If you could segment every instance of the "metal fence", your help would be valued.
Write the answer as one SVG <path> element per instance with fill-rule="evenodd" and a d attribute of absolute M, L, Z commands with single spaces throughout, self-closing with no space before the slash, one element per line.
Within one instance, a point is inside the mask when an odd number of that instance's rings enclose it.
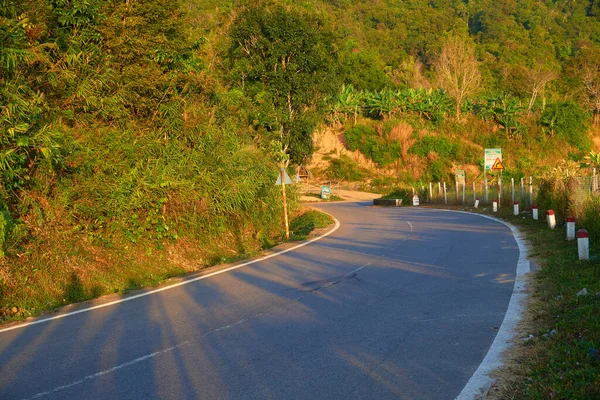
<path fill-rule="evenodd" d="M 429 203 L 436 204 L 472 206 L 478 198 L 480 205 L 491 205 L 494 200 L 498 200 L 500 205 L 512 206 L 516 200 L 525 207 L 530 207 L 533 203 L 537 194 L 537 186 L 533 177 L 505 180 L 499 185 L 497 181 L 485 180 L 479 180 L 463 184 L 455 182 L 430 182 L 428 186 L 422 186 L 419 195 Z"/>

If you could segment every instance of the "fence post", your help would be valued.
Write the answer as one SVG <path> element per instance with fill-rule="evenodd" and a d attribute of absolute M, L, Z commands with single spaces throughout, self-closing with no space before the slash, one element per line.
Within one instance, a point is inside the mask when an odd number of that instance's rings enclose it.
<path fill-rule="evenodd" d="M 429 194 L 430 202 L 432 201 L 433 195 L 432 182 L 430 182 L 429 187 Z"/>
<path fill-rule="evenodd" d="M 444 182 L 443 185 L 444 200 L 444 204 L 448 205 L 447 204 L 447 193 L 446 182 Z"/>
<path fill-rule="evenodd" d="M 515 191 L 514 178 L 511 178 L 511 189 L 512 201 L 514 204 L 515 200 Z"/>
<path fill-rule="evenodd" d="M 456 202 L 458 205 L 459 199 L 459 185 L 457 179 L 455 183 L 456 193 Z"/>
<path fill-rule="evenodd" d="M 525 203 L 525 192 L 524 179 L 523 176 L 520 180 L 521 192 L 521 196 L 520 201 L 523 203 Z"/>
<path fill-rule="evenodd" d="M 529 198 L 530 204 L 533 204 L 533 189 L 532 180 L 532 176 L 530 176 L 529 179 Z"/>
<path fill-rule="evenodd" d="M 487 175 L 485 171 L 484 172 L 484 201 L 486 205 L 488 202 L 488 186 Z"/>

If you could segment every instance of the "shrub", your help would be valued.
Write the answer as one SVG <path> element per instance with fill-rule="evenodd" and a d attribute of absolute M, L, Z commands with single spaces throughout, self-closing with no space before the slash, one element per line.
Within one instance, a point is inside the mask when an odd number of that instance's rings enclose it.
<path fill-rule="evenodd" d="M 324 171 L 329 179 L 334 179 L 352 181 L 357 181 L 363 179 L 364 175 L 361 171 L 357 163 L 353 161 L 350 157 L 343 155 L 338 159 L 331 159 L 329 167 Z"/>
<path fill-rule="evenodd" d="M 459 151 L 459 144 L 453 143 L 444 137 L 436 136 L 425 136 L 420 139 L 409 149 L 409 153 L 418 155 L 425 158 L 430 152 L 434 152 L 443 158 L 456 158 Z"/>
<path fill-rule="evenodd" d="M 546 130 L 548 134 L 564 140 L 573 146 L 581 150 L 588 150 L 591 146 L 591 141 L 587 134 L 589 123 L 589 117 L 580 105 L 572 101 L 551 104 L 545 109 L 541 117 L 540 123 Z"/>
<path fill-rule="evenodd" d="M 392 163 L 399 158 L 401 151 L 401 147 L 400 143 L 389 138 L 385 135 L 378 135 L 373 129 L 363 125 L 357 125 L 349 129 L 344 133 L 347 143 L 347 148 L 353 151 L 358 150 L 364 155 L 372 160 L 381 167 L 383 167 Z"/>

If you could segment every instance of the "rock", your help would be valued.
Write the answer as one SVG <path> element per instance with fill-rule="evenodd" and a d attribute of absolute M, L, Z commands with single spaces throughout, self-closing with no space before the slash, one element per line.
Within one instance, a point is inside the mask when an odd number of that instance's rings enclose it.
<path fill-rule="evenodd" d="M 579 292 L 575 295 L 579 297 L 580 296 L 586 296 L 588 293 L 586 288 L 583 288 L 583 289 L 579 291 Z"/>
<path fill-rule="evenodd" d="M 536 337 L 532 334 L 531 334 L 526 337 L 520 339 L 523 341 L 528 341 L 535 338 Z"/>

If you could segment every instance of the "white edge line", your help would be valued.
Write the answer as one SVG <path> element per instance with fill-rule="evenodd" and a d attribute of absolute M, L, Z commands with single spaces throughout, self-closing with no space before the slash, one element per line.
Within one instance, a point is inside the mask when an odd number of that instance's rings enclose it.
<path fill-rule="evenodd" d="M 469 400 L 483 397 L 487 389 L 493 384 L 494 379 L 489 375 L 494 371 L 503 366 L 502 356 L 505 351 L 511 347 L 517 325 L 521 319 L 524 309 L 524 304 L 527 297 L 525 276 L 530 272 L 530 264 L 528 260 L 528 252 L 519 230 L 512 224 L 490 216 L 466 212 L 448 210 L 450 211 L 476 215 L 501 223 L 510 229 L 517 244 L 519 249 L 519 258 L 517 263 L 516 276 L 512 294 L 509 303 L 505 316 L 496 336 L 485 357 L 479 366 L 455 400 Z"/>
<path fill-rule="evenodd" d="M 334 233 L 342 225 L 333 215 L 323 212 L 333 218 L 335 224 L 333 228 L 322 235 L 301 243 L 293 247 L 270 254 L 266 256 L 224 269 L 203 275 L 177 283 L 146 292 L 110 302 L 83 309 L 33 321 L 0 329 L 0 333 L 23 328 L 30 326 L 64 318 L 86 312 L 115 305 L 168 290 L 185 285 L 231 271 L 253 264 L 290 252 L 322 239 Z"/>

